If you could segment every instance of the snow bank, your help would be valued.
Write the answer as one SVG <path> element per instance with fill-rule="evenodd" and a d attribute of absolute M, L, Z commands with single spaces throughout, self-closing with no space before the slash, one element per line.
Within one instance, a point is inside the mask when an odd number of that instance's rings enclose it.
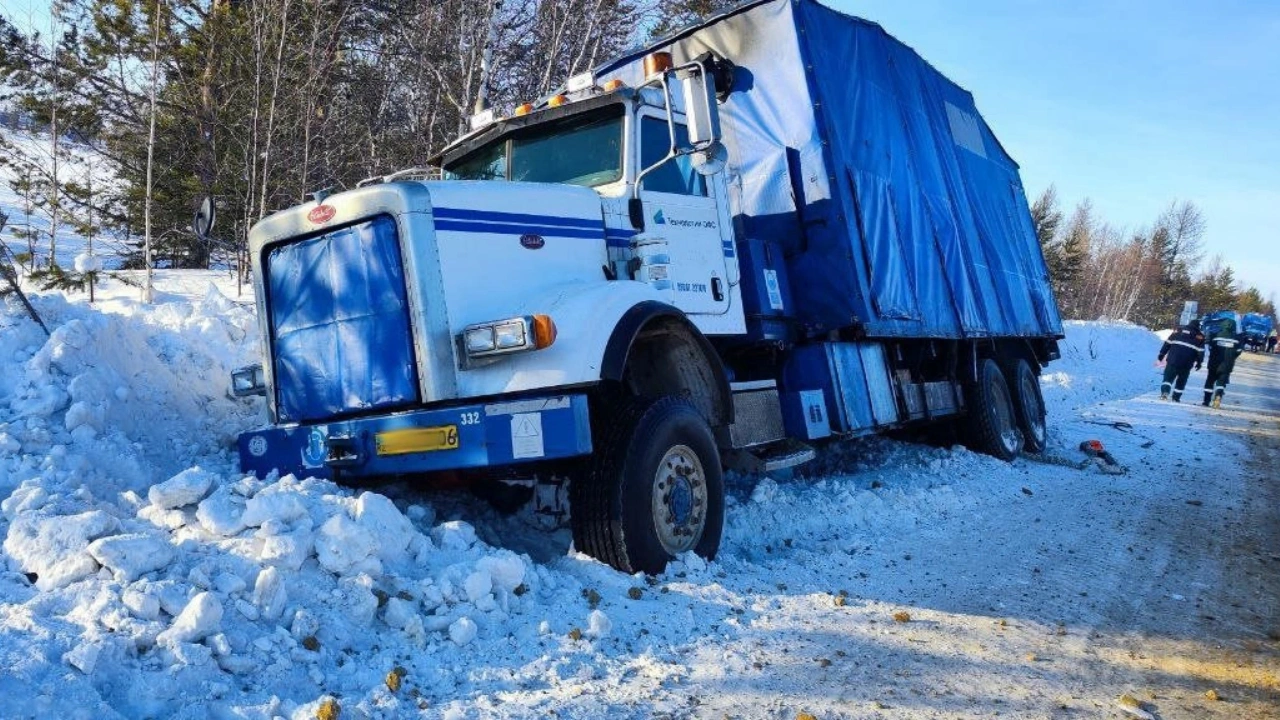
<path fill-rule="evenodd" d="M 1046 367 L 1042 376 L 1042 389 L 1050 412 L 1065 413 L 1083 406 L 1107 400 L 1130 397 L 1159 386 L 1162 368 L 1157 367 L 1156 359 L 1163 340 L 1160 335 L 1145 328 L 1125 322 L 1101 321 L 1096 322 L 1066 321 L 1065 326 L 1066 338 L 1060 344 L 1061 358 Z"/>
<path fill-rule="evenodd" d="M 959 449 L 937 449 L 881 439 L 833 443 L 804 477 L 734 478 L 721 557 L 714 564 L 687 555 L 654 580 L 625 576 L 573 552 L 550 551 L 541 562 L 496 545 L 565 548 L 564 531 L 549 535 L 527 517 L 500 519 L 458 496 L 422 496 L 408 485 L 361 491 L 306 477 L 244 477 L 235 471 L 234 437 L 260 421 L 261 404 L 227 397 L 228 370 L 255 359 L 253 311 L 216 288 L 162 274 L 162 303 L 147 308 L 130 299 L 133 291 L 108 288 L 96 308 L 43 293 L 33 297 L 54 333 L 47 339 L 11 302 L 0 309 L 0 537 L 0 699 L 2 716 L 164 717 L 217 718 L 310 718 L 325 701 L 339 703 L 343 717 L 541 717 L 570 706 L 575 717 L 685 715 L 689 709 L 664 693 L 692 676 L 709 638 L 728 641 L 749 633 L 733 607 L 774 602 L 760 588 L 819 594 L 822 608 L 832 607 L 832 558 L 858 557 L 887 539 L 918 533 L 934 516 L 977 511 L 982 496 L 956 488 L 1009 476 L 1011 466 Z M 1151 388 L 1158 338 L 1140 327 L 1069 322 L 1062 360 L 1049 368 L 1043 384 L 1053 414 Z M 591 689 L 623 682 L 634 688 L 605 698 Z"/>

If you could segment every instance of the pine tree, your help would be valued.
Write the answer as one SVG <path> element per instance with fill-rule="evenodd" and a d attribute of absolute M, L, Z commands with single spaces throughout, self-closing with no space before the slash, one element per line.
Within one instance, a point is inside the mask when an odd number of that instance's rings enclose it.
<path fill-rule="evenodd" d="M 1266 303 L 1263 299 L 1261 293 L 1256 287 L 1250 286 L 1238 294 L 1235 305 L 1236 311 L 1240 313 L 1265 313 L 1266 309 Z"/>
<path fill-rule="evenodd" d="M 655 19 L 650 32 L 650 37 L 655 39 L 667 36 L 683 28 L 700 22 L 715 14 L 741 4 L 741 0 L 675 0 L 659 4 L 655 11 Z"/>
<path fill-rule="evenodd" d="M 1233 269 L 1223 263 L 1220 257 L 1214 257 L 1192 287 L 1200 305 L 1200 310 L 1204 313 L 1236 309 L 1237 294 Z"/>
<path fill-rule="evenodd" d="M 1086 199 L 1077 206 L 1068 225 L 1061 238 L 1053 247 L 1051 254 L 1046 258 L 1053 286 L 1063 312 L 1069 317 L 1082 317 L 1081 313 L 1087 312 L 1084 306 L 1083 288 L 1084 272 L 1097 229 L 1090 200 Z"/>

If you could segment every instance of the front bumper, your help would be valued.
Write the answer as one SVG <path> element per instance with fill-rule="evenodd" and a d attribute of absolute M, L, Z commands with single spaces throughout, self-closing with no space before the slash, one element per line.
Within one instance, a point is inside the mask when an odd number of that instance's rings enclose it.
<path fill-rule="evenodd" d="M 240 434 L 238 441 L 241 470 L 264 477 L 273 470 L 283 474 L 332 478 L 337 470 L 344 477 L 372 477 L 497 466 L 584 455 L 592 452 L 587 397 L 583 395 L 565 395 L 399 413 L 325 423 L 271 427 Z"/>

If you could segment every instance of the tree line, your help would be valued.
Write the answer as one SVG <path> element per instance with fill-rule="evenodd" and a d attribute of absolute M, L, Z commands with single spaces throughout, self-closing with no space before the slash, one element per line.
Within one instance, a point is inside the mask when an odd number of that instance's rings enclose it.
<path fill-rule="evenodd" d="M 44 220 L 24 228 L 33 268 L 40 250 L 53 267 L 59 233 L 92 226 L 131 267 L 201 268 L 233 264 L 243 251 L 249 227 L 267 214 L 302 201 L 312 190 L 350 188 L 362 179 L 428 163 L 435 153 L 467 130 L 470 116 L 486 104 L 508 114 L 518 104 L 543 98 L 570 78 L 633 46 L 732 3 L 719 0 L 52 0 L 48 17 L 22 19 L 0 16 L 0 103 L 49 131 L 47 145 L 0 147 L 0 162 L 9 163 L 23 207 Z M 70 163 L 66 137 L 89 138 L 114 182 L 94 186 Z M 211 238 L 199 238 L 190 229 L 194 209 L 201 196 L 216 197 L 219 223 Z"/>
<path fill-rule="evenodd" d="M 42 221 L 11 227 L 11 234 L 26 242 L 29 269 L 69 283 L 81 279 L 56 263 L 58 238 L 70 233 L 86 239 L 99 253 L 117 255 L 123 267 L 243 267 L 248 228 L 265 215 L 303 200 L 310 191 L 353 187 L 361 179 L 427 163 L 446 144 L 468 130 L 469 116 L 486 103 L 502 113 L 547 95 L 569 78 L 627 49 L 734 5 L 736 0 L 51 0 L 48 16 L 24 19 L 0 14 L 0 104 L 10 123 L 44 129 L 45 140 L 0 147 L 21 211 Z M 1203 261 L 1204 217 L 1192 203 L 1174 203 L 1148 227 L 1127 233 L 1103 220 L 1086 200 L 1066 216 L 1052 186 L 1032 206 L 1033 219 L 1065 317 L 1113 317 L 1159 327 L 1173 321 L 1186 299 L 1198 300 L 1204 309 L 1275 312 L 1256 289 L 1238 289 L 1231 269 L 1218 260 Z M 217 199 L 219 223 L 210 237 L 196 237 L 190 225 L 197 201 L 207 195 Z M 91 143 L 91 162 L 70 151 L 70 144 Z"/>
<path fill-rule="evenodd" d="M 1274 297 L 1264 298 L 1256 287 L 1240 288 L 1232 268 L 1216 256 L 1205 260 L 1203 242 L 1208 225 L 1200 209 L 1190 201 L 1172 202 L 1150 225 L 1129 231 L 1106 222 L 1086 198 L 1068 214 L 1062 209 L 1055 187 L 1048 187 L 1031 206 L 1032 218 L 1063 317 L 1085 319 L 1106 318 L 1129 321 L 1155 329 L 1176 324 L 1186 301 L 1197 301 L 1201 314 L 1219 310 L 1275 315 Z"/>

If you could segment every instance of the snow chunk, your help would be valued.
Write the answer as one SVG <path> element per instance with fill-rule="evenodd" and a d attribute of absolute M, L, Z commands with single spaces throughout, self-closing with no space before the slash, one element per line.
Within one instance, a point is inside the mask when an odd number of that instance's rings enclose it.
<path fill-rule="evenodd" d="M 315 541 L 317 558 L 321 566 L 339 576 L 348 574 L 357 569 L 364 570 L 369 566 L 366 562 L 377 549 L 378 543 L 375 537 L 364 527 L 342 515 L 333 516 L 320 527 L 319 536 Z"/>
<path fill-rule="evenodd" d="M 356 500 L 354 513 L 356 522 L 367 530 L 374 537 L 378 538 L 377 555 L 384 562 L 392 563 L 407 560 L 406 551 L 416 532 L 411 521 L 401 513 L 391 500 L 380 494 L 364 491 Z"/>
<path fill-rule="evenodd" d="M 84 401 L 75 402 L 68 408 L 64 420 L 64 424 L 69 433 L 81 428 L 85 428 L 90 439 L 103 431 L 105 420 L 105 409 L 102 405 L 94 404 Z"/>
<path fill-rule="evenodd" d="M 499 551 L 494 554 L 481 558 L 477 563 L 477 569 L 486 572 L 492 580 L 492 586 L 511 593 L 524 582 L 525 572 L 525 566 L 523 561 L 520 557 L 509 551 Z"/>
<path fill-rule="evenodd" d="M 213 581 L 214 590 L 223 595 L 232 595 L 242 592 L 247 588 L 247 584 L 243 578 L 237 574 L 229 572 L 224 572 L 215 577 Z"/>
<path fill-rule="evenodd" d="M 254 586 L 253 597 L 254 602 L 260 610 L 262 617 L 272 620 L 281 617 L 287 600 L 287 595 L 282 575 L 276 567 L 268 567 L 259 572 Z"/>
<path fill-rule="evenodd" d="M 434 528 L 431 532 L 432 538 L 441 549 L 448 550 L 466 550 L 476 543 L 477 537 L 474 528 L 469 524 L 463 521 L 448 521 Z"/>
<path fill-rule="evenodd" d="M 412 522 L 421 527 L 430 527 L 434 522 L 435 514 L 431 507 L 416 505 L 411 505 L 407 508 L 406 515 Z"/>
<path fill-rule="evenodd" d="M 294 616 L 290 629 L 290 633 L 293 638 L 298 641 L 302 641 L 309 636 L 314 636 L 320 631 L 320 621 L 314 614 L 305 609 L 300 609 Z"/>
<path fill-rule="evenodd" d="M 362 574 L 340 579 L 336 598 L 342 609 L 342 614 L 353 627 L 361 627 L 369 625 L 375 616 L 378 608 L 379 601 L 372 589 L 372 579 L 367 575 Z"/>
<path fill-rule="evenodd" d="M 405 629 L 412 620 L 417 618 L 417 603 L 396 597 L 392 597 L 388 600 L 383 614 L 383 618 L 387 625 L 399 629 Z"/>
<path fill-rule="evenodd" d="M 22 514 L 36 511 L 43 507 L 49 500 L 49 494 L 44 488 L 33 484 L 24 484 L 12 492 L 9 496 L 0 502 L 0 511 L 6 518 L 13 520 Z"/>
<path fill-rule="evenodd" d="M 149 621 L 158 619 L 161 609 L 159 599 L 153 595 L 136 589 L 130 588 L 122 592 L 121 601 L 134 617 Z"/>
<path fill-rule="evenodd" d="M 203 529 L 211 534 L 223 537 L 235 536 L 246 527 L 243 518 L 245 511 L 244 505 L 236 501 L 229 488 L 222 487 L 200 502 L 196 512 L 196 517 Z"/>
<path fill-rule="evenodd" d="M 0 432 L 0 454 L 17 454 L 21 447 L 21 443 L 16 439 L 4 432 Z"/>
<path fill-rule="evenodd" d="M 36 587 L 44 591 L 57 589 L 84 578 L 97 571 L 99 565 L 87 551 L 88 545 L 95 539 L 118 531 L 119 525 L 116 519 L 102 511 L 96 510 L 75 515 L 38 518 L 19 517 L 11 523 L 3 548 L 24 571 L 37 573 Z"/>
<path fill-rule="evenodd" d="M 292 533 L 267 536 L 263 541 L 262 548 L 259 555 L 260 561 L 264 564 L 271 565 L 289 570 L 298 570 L 310 555 L 314 545 L 312 533 L 307 530 L 299 530 Z"/>
<path fill-rule="evenodd" d="M 63 655 L 63 660 L 79 670 L 86 675 L 92 675 L 97 665 L 104 648 L 103 644 L 99 642 L 84 642 Z"/>
<path fill-rule="evenodd" d="M 146 573 L 166 567 L 174 560 L 175 553 L 171 544 L 163 538 L 147 534 L 136 533 L 105 537 L 97 540 L 90 544 L 87 549 L 90 555 L 102 565 L 112 570 L 117 581 L 124 582 L 132 582 Z"/>
<path fill-rule="evenodd" d="M 488 572 L 482 570 L 478 570 L 469 575 L 463 583 L 463 588 L 468 599 L 474 604 L 491 593 L 493 586 L 492 578 Z"/>
<path fill-rule="evenodd" d="M 175 620 L 172 626 L 157 637 L 157 643 L 172 646 L 182 643 L 194 643 L 219 631 L 223 614 L 222 605 L 213 593 L 203 592 L 196 595 L 186 606 Z"/>
<path fill-rule="evenodd" d="M 103 262 L 99 256 L 87 252 L 83 252 L 74 257 L 74 268 L 77 273 L 82 273 L 98 272 L 103 269 Z"/>
<path fill-rule="evenodd" d="M 185 512 L 179 509 L 164 509 L 158 506 L 148 504 L 139 509 L 137 513 L 138 518 L 145 520 L 158 527 L 170 530 L 176 530 L 185 526 L 189 520 Z"/>
<path fill-rule="evenodd" d="M 608 635 L 612 630 L 612 622 L 608 616 L 602 611 L 597 609 L 592 611 L 588 617 L 588 626 L 586 634 L 592 637 L 598 638 L 602 638 Z"/>
<path fill-rule="evenodd" d="M 264 490 L 248 500 L 242 520 L 247 527 L 258 527 L 272 520 L 288 524 L 300 519 L 308 514 L 306 501 L 302 495 L 294 491 Z"/>
<path fill-rule="evenodd" d="M 205 497 L 213 483 L 215 475 L 196 466 L 183 471 L 168 480 L 153 486 L 149 489 L 148 498 L 153 505 L 163 509 L 172 509 L 194 504 Z"/>
<path fill-rule="evenodd" d="M 193 594 L 189 585 L 175 580 L 163 580 L 148 586 L 153 588 L 161 608 L 165 613 L 175 617 L 183 610 Z"/>
<path fill-rule="evenodd" d="M 450 639 L 456 644 L 460 646 L 468 644 L 476 637 L 478 630 L 477 625 L 469 618 L 464 616 L 451 623 L 448 629 Z"/>

